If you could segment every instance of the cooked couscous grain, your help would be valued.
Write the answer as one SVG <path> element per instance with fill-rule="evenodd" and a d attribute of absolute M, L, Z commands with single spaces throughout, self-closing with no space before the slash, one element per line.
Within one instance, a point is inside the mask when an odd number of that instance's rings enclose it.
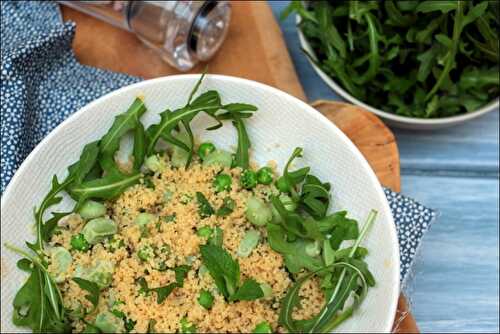
<path fill-rule="evenodd" d="M 279 301 L 285 294 L 292 282 L 285 268 L 282 256 L 270 248 L 266 242 L 261 242 L 248 257 L 238 258 L 242 281 L 246 278 L 252 278 L 261 283 L 266 283 L 272 288 L 273 298 L 250 301 L 225 302 L 223 295 L 218 294 L 213 280 L 208 273 L 199 274 L 201 263 L 198 247 L 206 241 L 195 233 L 201 226 L 220 227 L 223 231 L 223 246 L 235 259 L 239 244 L 246 230 L 256 227 L 245 219 L 246 199 L 253 193 L 240 187 L 239 178 L 242 170 L 238 168 L 203 167 L 197 161 L 187 169 L 171 167 L 168 161 L 164 159 L 165 168 L 150 177 L 155 189 L 147 187 L 144 182 L 128 189 L 115 200 L 107 203 L 109 217 L 118 224 L 118 233 L 112 238 L 123 240 L 123 246 L 115 249 L 107 243 L 95 245 L 88 253 L 72 252 L 73 262 L 67 273 L 69 279 L 78 271 L 87 270 L 103 261 L 111 261 L 113 269 L 111 285 L 102 292 L 98 308 L 84 319 L 89 322 L 93 321 L 97 313 L 107 311 L 115 301 L 122 301 L 118 309 L 136 323 L 132 332 L 146 332 L 150 321 L 155 320 L 155 332 L 178 332 L 180 320 L 184 317 L 196 325 L 199 332 L 251 332 L 255 326 L 265 320 L 278 330 L 278 313 Z M 177 289 L 162 303 L 158 305 L 154 294 L 142 295 L 137 280 L 143 276 L 151 289 L 176 282 L 173 270 L 159 270 L 159 268 L 172 268 L 190 263 L 191 268 L 182 287 Z M 317 280 L 312 280 L 305 286 L 301 295 L 303 308 L 296 311 L 297 318 L 307 318 L 317 313 L 324 299 Z M 233 212 L 224 217 L 212 216 L 202 219 L 198 213 L 198 206 L 194 198 L 196 192 L 201 192 L 215 208 L 221 207 L 225 197 L 230 196 L 236 203 Z M 76 214 L 67 217 L 59 231 L 50 241 L 53 246 L 61 245 L 69 250 L 71 236 L 80 232 L 85 222 Z M 90 308 L 91 304 L 85 297 L 86 292 L 75 283 L 68 279 L 61 286 L 65 304 L 69 309 Z M 212 185 L 213 178 L 220 172 L 230 175 L 234 181 L 230 191 L 215 192 Z M 199 305 L 197 298 L 203 288 L 214 293 L 214 305 L 208 310 Z M 143 211 L 157 216 L 157 221 L 147 225 L 147 230 L 143 232 L 134 220 Z M 277 194 L 274 186 L 258 185 L 253 192 L 255 196 L 267 200 L 270 194 Z M 146 262 L 137 256 L 137 251 L 146 245 L 156 250 L 165 249 L 164 253 L 157 251 Z M 72 324 L 77 331 L 85 328 L 83 321 L 77 320 Z M 266 228 L 260 228 L 261 235 L 266 235 Z M 171 193 L 166 201 L 165 192 Z M 176 217 L 170 222 L 168 217 Z M 192 200 L 185 201 L 186 196 Z"/>

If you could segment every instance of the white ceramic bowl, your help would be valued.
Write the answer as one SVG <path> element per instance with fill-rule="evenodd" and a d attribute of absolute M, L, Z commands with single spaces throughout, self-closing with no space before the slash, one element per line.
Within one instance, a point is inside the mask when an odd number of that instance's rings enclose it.
<path fill-rule="evenodd" d="M 350 102 L 363 107 L 367 110 L 381 117 L 387 124 L 402 128 L 420 130 L 431 130 L 448 127 L 460 124 L 467 121 L 478 117 L 492 111 L 499 109 L 499 97 L 491 102 L 475 111 L 460 115 L 440 118 L 430 119 L 417 118 L 401 116 L 378 109 L 359 100 L 345 90 L 310 59 L 306 57 L 316 72 L 326 84 L 332 88 L 335 92 Z M 297 27 L 301 47 L 316 59 L 316 54 L 300 29 Z M 300 23 L 300 19 L 297 15 L 296 23 Z"/>
<path fill-rule="evenodd" d="M 257 105 L 259 110 L 247 123 L 255 160 L 262 164 L 270 160 L 276 160 L 281 170 L 295 147 L 304 147 L 304 158 L 296 165 L 310 164 L 313 173 L 333 185 L 332 209 L 345 209 L 362 224 L 370 209 L 378 209 L 379 217 L 363 243 L 370 251 L 367 261 L 377 281 L 376 287 L 372 288 L 362 306 L 351 319 L 342 325 L 339 331 L 364 331 L 389 332 L 393 323 L 399 292 L 399 255 L 396 231 L 389 207 L 377 178 L 362 155 L 349 139 L 333 124 L 307 104 L 279 90 L 253 81 L 227 76 L 207 75 L 200 90 L 215 89 L 219 91 L 224 102 L 247 102 Z M 34 150 L 23 163 L 11 181 L 2 198 L 2 223 L 1 238 L 2 246 L 1 306 L 2 332 L 21 331 L 11 324 L 13 296 L 23 282 L 24 274 L 14 266 L 19 258 L 4 247 L 5 241 L 23 247 L 25 239 L 31 239 L 32 212 L 34 206 L 38 205 L 48 190 L 52 175 L 56 174 L 62 179 L 66 173 L 66 166 L 77 160 L 84 144 L 100 138 L 112 124 L 115 115 L 126 110 L 136 95 L 143 94 L 148 111 L 142 119 L 146 125 L 159 120 L 158 114 L 168 106 L 172 108 L 182 106 L 199 75 L 179 75 L 150 80 L 128 86 L 108 94 L 89 104 L 70 117 L 49 134 Z M 208 124 L 214 123 L 201 113 L 193 122 L 193 131 L 203 139 L 212 139 L 217 146 L 228 148 L 236 144 L 236 134 L 231 124 L 213 132 L 204 131 Z M 63 201 L 62 209 L 71 209 L 70 203 Z"/>

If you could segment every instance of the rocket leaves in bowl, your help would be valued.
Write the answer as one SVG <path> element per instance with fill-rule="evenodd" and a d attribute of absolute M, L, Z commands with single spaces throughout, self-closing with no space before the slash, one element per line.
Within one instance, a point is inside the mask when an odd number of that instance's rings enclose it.
<path fill-rule="evenodd" d="M 283 18 L 295 11 L 300 17 L 299 27 L 309 42 L 317 57 L 308 56 L 327 74 L 333 78 L 352 96 L 376 108 L 399 115 L 418 118 L 435 118 L 446 117 L 474 111 L 499 96 L 499 55 L 498 32 L 500 22 L 499 3 L 495 1 L 327 1 L 308 2 L 293 1 L 283 13 Z"/>

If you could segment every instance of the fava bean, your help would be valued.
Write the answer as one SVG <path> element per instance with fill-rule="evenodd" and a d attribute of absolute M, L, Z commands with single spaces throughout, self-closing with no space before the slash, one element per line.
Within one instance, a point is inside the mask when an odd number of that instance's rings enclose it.
<path fill-rule="evenodd" d="M 223 167 L 226 167 L 231 168 L 233 158 L 232 157 L 231 153 L 221 150 L 215 150 L 206 156 L 203 162 L 203 166 L 205 167 L 213 165 L 219 165 Z"/>
<path fill-rule="evenodd" d="M 156 216 L 152 214 L 148 213 L 139 213 L 134 220 L 134 223 L 139 226 L 141 230 L 144 230 L 147 226 L 149 224 L 155 221 L 156 220 Z"/>
<path fill-rule="evenodd" d="M 87 220 L 100 217 L 105 215 L 106 213 L 106 208 L 104 204 L 92 200 L 88 200 L 79 208 L 78 212 L 83 219 Z"/>
<path fill-rule="evenodd" d="M 266 299 L 268 299 L 272 297 L 273 293 L 272 287 L 268 284 L 267 283 L 264 283 L 260 284 L 260 287 L 263 292 L 265 300 Z"/>
<path fill-rule="evenodd" d="M 95 244 L 103 240 L 107 237 L 114 235 L 117 231 L 117 227 L 114 221 L 108 218 L 102 218 L 96 218 L 89 221 L 84 227 L 81 232 L 86 240 L 89 244 Z"/>
<path fill-rule="evenodd" d="M 123 321 L 112 313 L 107 311 L 100 313 L 95 318 L 94 326 L 100 329 L 104 333 L 119 333 L 124 332 Z"/>
<path fill-rule="evenodd" d="M 69 251 L 62 247 L 55 247 L 51 249 L 51 261 L 52 267 L 54 271 L 53 273 L 54 279 L 56 283 L 60 283 L 65 280 L 65 276 L 72 262 L 72 257 Z"/>
<path fill-rule="evenodd" d="M 272 220 L 272 212 L 270 207 L 260 199 L 254 196 L 252 196 L 247 200 L 245 213 L 248 220 L 253 224 L 259 226 L 263 226 Z"/>
<path fill-rule="evenodd" d="M 315 240 L 315 241 L 307 243 L 305 247 L 305 253 L 309 256 L 314 257 L 319 255 L 321 251 L 321 246 L 318 240 Z"/>
<path fill-rule="evenodd" d="M 256 247 L 259 241 L 260 237 L 260 233 L 256 230 L 248 230 L 244 235 L 240 243 L 237 251 L 237 255 L 241 257 L 247 257 L 251 254 L 252 250 Z"/>

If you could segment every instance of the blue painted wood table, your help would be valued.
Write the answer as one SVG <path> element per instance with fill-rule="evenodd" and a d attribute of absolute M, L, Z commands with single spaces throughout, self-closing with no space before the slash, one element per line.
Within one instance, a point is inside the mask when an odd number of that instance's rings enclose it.
<path fill-rule="evenodd" d="M 409 293 L 412 304 L 412 311 L 422 332 L 499 332 L 499 114 L 498 110 L 458 127 L 430 132 L 422 132 L 394 129 L 400 151 L 403 192 L 438 211 L 439 217 L 426 236 L 415 267 Z M 316 74 L 301 51 L 293 17 L 279 23 L 299 78 L 309 100 L 326 99 L 341 100 Z M 277 20 L 281 11 L 288 2 L 270 1 L 272 9 Z"/>

